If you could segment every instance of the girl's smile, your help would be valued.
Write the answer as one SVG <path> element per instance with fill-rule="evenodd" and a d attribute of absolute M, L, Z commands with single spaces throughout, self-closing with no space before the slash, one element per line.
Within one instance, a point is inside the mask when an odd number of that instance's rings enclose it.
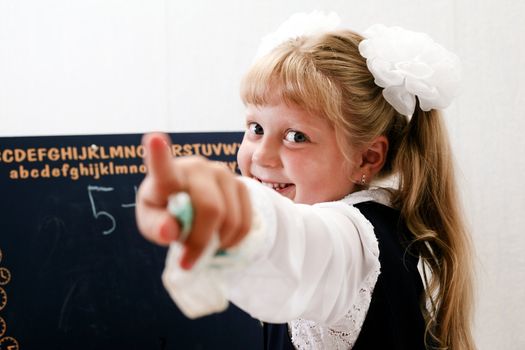
<path fill-rule="evenodd" d="M 285 195 L 286 196 L 291 197 L 290 193 L 295 190 L 295 185 L 291 183 L 279 183 L 268 181 L 263 180 L 254 176 L 253 178 L 261 183 L 266 186 L 273 189 L 281 194 Z"/>

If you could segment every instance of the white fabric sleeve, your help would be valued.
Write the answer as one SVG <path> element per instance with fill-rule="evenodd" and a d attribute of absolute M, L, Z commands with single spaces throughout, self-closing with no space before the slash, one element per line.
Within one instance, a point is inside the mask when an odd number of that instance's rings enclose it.
<path fill-rule="evenodd" d="M 242 178 L 249 190 L 257 221 L 248 236 L 258 237 L 259 247 L 251 262 L 247 267 L 225 275 L 226 279 L 226 291 L 228 299 L 254 317 L 266 322 L 279 323 L 287 322 L 299 318 L 310 320 L 322 325 L 338 325 L 344 320 L 350 310 L 356 307 L 363 308 L 365 315 L 370 302 L 371 292 L 379 274 L 378 246 L 372 226 L 356 208 L 341 201 L 308 205 L 296 204 L 272 190 L 251 179 Z M 364 319 L 364 315 L 358 321 L 359 329 Z"/>
<path fill-rule="evenodd" d="M 379 251 L 372 225 L 356 208 L 343 201 L 306 205 L 296 204 L 287 198 L 251 179 L 241 178 L 249 190 L 254 216 L 251 230 L 242 242 L 223 256 L 217 256 L 218 238 L 214 237 L 201 258 L 189 272 L 180 268 L 181 245 L 175 242 L 170 245 L 162 278 L 167 291 L 187 317 L 193 318 L 224 310 L 229 300 L 254 317 L 266 322 L 279 323 L 294 321 L 290 325 L 294 344 L 314 338 L 322 339 L 320 349 L 330 339 L 340 339 L 345 345 L 355 340 L 364 320 L 379 273 Z"/>

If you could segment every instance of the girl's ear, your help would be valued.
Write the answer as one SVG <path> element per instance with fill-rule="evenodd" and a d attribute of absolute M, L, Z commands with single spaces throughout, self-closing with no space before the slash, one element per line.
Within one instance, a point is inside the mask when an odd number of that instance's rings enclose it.
<path fill-rule="evenodd" d="M 362 150 L 359 165 L 354 171 L 353 178 L 354 182 L 363 185 L 370 183 L 371 179 L 381 170 L 386 160 L 389 145 L 388 140 L 385 136 L 378 136 Z"/>

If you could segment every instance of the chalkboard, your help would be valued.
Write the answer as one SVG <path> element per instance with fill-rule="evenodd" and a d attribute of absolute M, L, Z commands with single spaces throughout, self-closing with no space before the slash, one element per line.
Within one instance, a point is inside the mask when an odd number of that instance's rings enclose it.
<path fill-rule="evenodd" d="M 162 285 L 160 277 L 167 249 L 149 243 L 137 231 L 134 214 L 136 189 L 144 176 L 145 169 L 142 163 L 143 149 L 140 145 L 141 134 L 100 135 L 0 138 L 0 349 L 262 349 L 262 324 L 231 305 L 226 312 L 191 321 L 186 319 L 176 307 Z M 243 134 L 235 133 L 188 133 L 170 134 L 173 141 L 172 153 L 176 156 L 200 154 L 212 159 L 225 162 L 232 170 L 236 170 L 236 152 Z"/>

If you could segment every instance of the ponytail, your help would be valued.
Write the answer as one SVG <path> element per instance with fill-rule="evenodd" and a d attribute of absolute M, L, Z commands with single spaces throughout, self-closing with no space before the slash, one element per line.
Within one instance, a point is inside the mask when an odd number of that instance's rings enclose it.
<path fill-rule="evenodd" d="M 399 189 L 394 198 L 394 205 L 400 209 L 408 227 L 414 236 L 414 243 L 417 247 L 422 259 L 426 298 L 421 302 L 426 322 L 425 341 L 430 349 L 475 349 L 470 329 L 472 305 L 472 289 L 470 241 L 463 222 L 458 202 L 449 143 L 441 114 L 435 110 L 425 112 L 416 106 L 416 111 L 399 142 L 393 166 L 399 175 Z"/>

